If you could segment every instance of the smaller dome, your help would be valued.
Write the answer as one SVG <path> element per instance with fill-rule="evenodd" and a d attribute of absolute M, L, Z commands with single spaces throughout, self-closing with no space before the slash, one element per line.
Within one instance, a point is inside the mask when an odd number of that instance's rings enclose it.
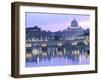
<path fill-rule="evenodd" d="M 78 27 L 78 23 L 75 19 L 75 17 L 71 23 L 71 27 Z"/>

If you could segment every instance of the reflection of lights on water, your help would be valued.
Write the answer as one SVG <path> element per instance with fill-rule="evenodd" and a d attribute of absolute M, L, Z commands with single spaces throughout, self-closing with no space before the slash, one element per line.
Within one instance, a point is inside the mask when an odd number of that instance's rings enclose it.
<path fill-rule="evenodd" d="M 62 42 L 58 42 L 57 45 L 58 46 L 62 46 L 63 45 Z"/>
<path fill-rule="evenodd" d="M 72 42 L 72 45 L 77 45 L 77 42 Z"/>
<path fill-rule="evenodd" d="M 47 56 L 47 52 L 43 52 L 42 55 L 43 56 Z"/>
<path fill-rule="evenodd" d="M 39 64 L 39 57 L 37 57 L 37 64 Z"/>
<path fill-rule="evenodd" d="M 76 55 L 80 55 L 80 51 L 79 50 L 75 50 L 71 52 L 73 53 L 71 54 Z"/>
<path fill-rule="evenodd" d="M 44 65 L 48 66 L 46 65 L 50 66 L 48 65 L 54 65 L 52 66 L 57 65 L 73 65 L 80 64 L 78 65 L 83 64 L 89 64 L 90 63 L 89 58 L 89 54 L 87 58 L 87 54 L 85 53 L 81 54 L 80 52 L 80 55 L 73 55 L 69 54 L 69 56 L 51 56 L 51 57 L 49 60 L 47 56 L 49 55 L 46 56 L 43 56 L 41 60 L 39 56 L 37 56 L 36 61 L 37 59 L 36 63 L 33 64 L 35 65 L 33 65 L 31 61 L 30 64 L 33 66 L 39 66 L 39 65 L 43 66 L 41 65 L 46 66 Z M 46 54 L 45 52 L 44 54 Z"/>
<path fill-rule="evenodd" d="M 33 45 L 30 43 L 26 43 L 26 47 L 31 47 Z"/>
<path fill-rule="evenodd" d="M 65 55 L 67 51 L 66 51 L 64 47 L 64 53 Z"/>
<path fill-rule="evenodd" d="M 82 59 L 82 55 L 80 55 L 79 57 L 79 61 L 81 64 Z"/>
<path fill-rule="evenodd" d="M 66 65 L 68 62 L 67 58 L 65 61 Z"/>
<path fill-rule="evenodd" d="M 60 56 L 61 57 L 61 56 L 64 56 L 65 57 L 66 55 L 69 55 L 73 57 L 73 59 L 75 59 L 76 62 L 78 57 L 80 64 L 83 60 L 82 60 L 84 58 L 84 61 L 88 60 L 89 56 L 87 52 L 83 51 L 80 52 L 80 50 L 73 50 L 73 51 L 70 51 L 70 52 L 66 50 L 65 48 L 61 50 L 58 50 L 58 48 L 50 48 L 50 49 L 47 49 L 46 53 L 45 51 L 42 51 L 42 49 L 41 48 L 34 48 L 32 49 L 32 53 L 28 54 L 28 53 L 26 54 L 26 60 L 27 58 L 31 58 L 32 56 L 37 56 L 37 63 L 39 63 L 39 56 L 41 56 L 43 59 L 44 57 L 47 58 L 47 57 L 57 57 Z M 67 59 L 65 60 L 65 63 L 67 64 Z M 51 63 L 53 63 L 53 60 L 51 59 Z M 51 54 L 50 56 L 49 54 Z M 67 57 L 66 58 L 67 58 Z"/>
<path fill-rule="evenodd" d="M 58 51 L 60 52 L 57 52 L 57 55 L 62 55 L 62 52 Z"/>
<path fill-rule="evenodd" d="M 79 62 L 82 63 L 83 59 L 85 63 L 86 62 L 90 59 L 88 54 L 86 54 L 86 51 L 84 54 L 80 54 L 79 58 Z"/>
<path fill-rule="evenodd" d="M 50 63 L 53 64 L 53 60 L 51 58 Z"/>
<path fill-rule="evenodd" d="M 33 55 L 38 55 L 40 53 L 38 49 L 33 49 L 32 52 Z"/>
<path fill-rule="evenodd" d="M 27 53 L 26 55 L 26 59 L 32 58 L 32 54 L 31 53 Z"/>

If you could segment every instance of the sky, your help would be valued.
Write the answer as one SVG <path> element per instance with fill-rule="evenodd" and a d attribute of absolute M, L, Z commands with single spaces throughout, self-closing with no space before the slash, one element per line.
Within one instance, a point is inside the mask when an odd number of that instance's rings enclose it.
<path fill-rule="evenodd" d="M 79 14 L 81 15 L 73 14 L 56 14 L 42 13 L 38 13 L 26 12 L 25 14 L 26 28 L 31 27 L 37 26 L 43 30 L 55 32 L 60 30 L 60 31 L 69 28 L 67 27 L 71 25 L 71 21 L 75 18 L 77 21 L 80 27 L 83 27 L 81 28 L 86 29 L 90 27 L 90 16 L 88 15 L 83 15 Z"/>

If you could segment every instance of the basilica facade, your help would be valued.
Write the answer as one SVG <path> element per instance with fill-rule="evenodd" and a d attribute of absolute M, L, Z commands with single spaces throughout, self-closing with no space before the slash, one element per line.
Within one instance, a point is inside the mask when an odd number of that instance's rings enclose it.
<path fill-rule="evenodd" d="M 72 22 L 71 23 L 71 24 L 67 29 L 63 31 L 63 35 L 65 36 L 63 36 L 65 40 L 69 40 L 80 39 L 81 37 L 81 35 L 83 35 L 85 30 L 80 27 L 78 23 L 74 18 Z"/>

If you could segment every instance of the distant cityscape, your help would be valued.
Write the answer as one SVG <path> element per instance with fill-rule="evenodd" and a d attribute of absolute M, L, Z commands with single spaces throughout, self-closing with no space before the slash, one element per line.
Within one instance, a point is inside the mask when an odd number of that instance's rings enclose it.
<path fill-rule="evenodd" d="M 87 57 L 89 57 L 89 48 L 90 50 L 89 45 L 90 45 L 89 36 L 90 31 L 89 28 L 85 29 L 84 29 L 81 27 L 79 25 L 76 19 L 75 18 L 71 21 L 70 25 L 66 29 L 57 31 L 55 32 L 43 30 L 42 29 L 41 27 L 40 29 L 38 25 L 31 27 L 27 27 L 26 30 L 26 63 L 32 62 L 38 64 L 43 60 L 46 59 L 50 60 L 55 57 L 58 58 L 56 57 L 61 57 L 61 56 L 69 58 L 73 61 L 79 62 L 80 58 L 79 57 L 80 55 L 84 55 L 87 60 Z M 82 58 L 80 64 L 89 64 L 89 60 L 86 62 L 82 61 Z M 48 65 L 45 63 L 45 65 L 43 64 L 39 65 L 42 66 Z M 28 65 L 25 66 L 29 67 Z M 49 65 L 50 67 L 50 64 L 48 64 Z M 54 63 L 53 65 L 55 65 Z M 59 63 L 58 65 L 60 65 Z"/>

